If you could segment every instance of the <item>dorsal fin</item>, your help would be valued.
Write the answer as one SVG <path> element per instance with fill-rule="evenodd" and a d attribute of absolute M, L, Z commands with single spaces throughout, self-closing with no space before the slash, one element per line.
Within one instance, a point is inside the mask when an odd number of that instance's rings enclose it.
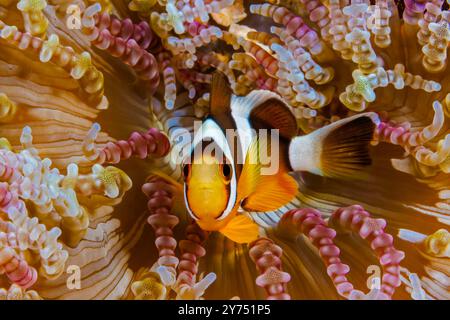
<path fill-rule="evenodd" d="M 258 129 L 266 128 L 267 129 L 273 128 L 280 130 L 280 136 L 286 139 L 290 139 L 297 135 L 297 123 L 295 117 L 286 105 L 280 100 L 273 98 L 266 101 L 252 110 L 250 114 L 250 118 L 253 128 Z"/>
<path fill-rule="evenodd" d="M 228 82 L 225 76 L 221 72 L 217 71 L 213 73 L 210 95 L 210 113 L 215 119 L 221 118 L 223 114 L 230 114 L 230 107 L 232 92 Z"/>

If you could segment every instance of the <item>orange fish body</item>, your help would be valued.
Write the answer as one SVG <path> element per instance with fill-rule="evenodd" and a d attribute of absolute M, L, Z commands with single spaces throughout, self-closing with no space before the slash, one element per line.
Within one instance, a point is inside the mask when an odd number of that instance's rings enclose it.
<path fill-rule="evenodd" d="M 290 108 L 275 94 L 269 91 L 261 90 L 254 91 L 245 97 L 233 96 L 224 77 L 217 72 L 213 77 L 212 88 L 210 96 L 210 115 L 202 124 L 201 130 L 195 134 L 191 153 L 183 165 L 185 203 L 188 211 L 202 229 L 209 231 L 218 231 L 237 243 L 247 243 L 257 239 L 260 227 L 247 215 L 241 214 L 239 209 L 249 212 L 267 212 L 276 210 L 292 201 L 298 192 L 298 185 L 295 179 L 288 173 L 292 171 L 306 171 L 325 176 L 344 178 L 351 176 L 363 166 L 369 164 L 368 145 L 371 140 L 377 118 L 375 114 L 368 113 L 344 119 L 304 136 L 297 136 L 297 122 Z M 233 129 L 234 135 L 227 135 L 227 129 Z"/>

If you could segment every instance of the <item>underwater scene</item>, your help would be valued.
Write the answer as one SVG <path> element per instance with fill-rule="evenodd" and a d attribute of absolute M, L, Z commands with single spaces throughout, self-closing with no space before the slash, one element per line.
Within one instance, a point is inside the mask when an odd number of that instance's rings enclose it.
<path fill-rule="evenodd" d="M 450 21 L 449 0 L 50 0 L 0 0 L 0 300 L 450 300 L 450 69 L 449 65 Z"/>

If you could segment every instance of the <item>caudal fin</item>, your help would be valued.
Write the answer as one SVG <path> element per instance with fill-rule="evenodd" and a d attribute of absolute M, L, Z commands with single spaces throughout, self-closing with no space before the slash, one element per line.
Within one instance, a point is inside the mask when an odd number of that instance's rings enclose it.
<path fill-rule="evenodd" d="M 366 113 L 338 121 L 304 136 L 293 139 L 289 149 L 291 165 L 295 171 L 307 171 L 324 176 L 340 178 L 353 178 L 358 176 L 363 168 L 371 164 L 371 159 L 369 153 L 369 144 L 372 139 L 378 117 L 373 113 Z"/>
<path fill-rule="evenodd" d="M 341 126 L 324 138 L 321 160 L 322 170 L 325 176 L 336 177 L 352 177 L 365 166 L 371 165 L 371 159 L 369 153 L 369 144 L 373 137 L 375 126 L 371 118 L 366 116 L 359 117 Z"/>

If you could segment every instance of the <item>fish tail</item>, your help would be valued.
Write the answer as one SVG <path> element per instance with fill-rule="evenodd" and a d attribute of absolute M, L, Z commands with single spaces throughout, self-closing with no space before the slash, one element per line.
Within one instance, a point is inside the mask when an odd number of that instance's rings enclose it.
<path fill-rule="evenodd" d="M 364 167 L 371 164 L 371 158 L 369 152 L 369 145 L 375 131 L 376 125 L 379 121 L 378 116 L 374 113 L 364 113 L 332 123 L 307 135 L 294 138 L 289 147 L 289 158 L 291 166 L 295 171 L 307 171 L 316 174 L 328 177 L 341 178 L 353 178 L 359 175 Z"/>

